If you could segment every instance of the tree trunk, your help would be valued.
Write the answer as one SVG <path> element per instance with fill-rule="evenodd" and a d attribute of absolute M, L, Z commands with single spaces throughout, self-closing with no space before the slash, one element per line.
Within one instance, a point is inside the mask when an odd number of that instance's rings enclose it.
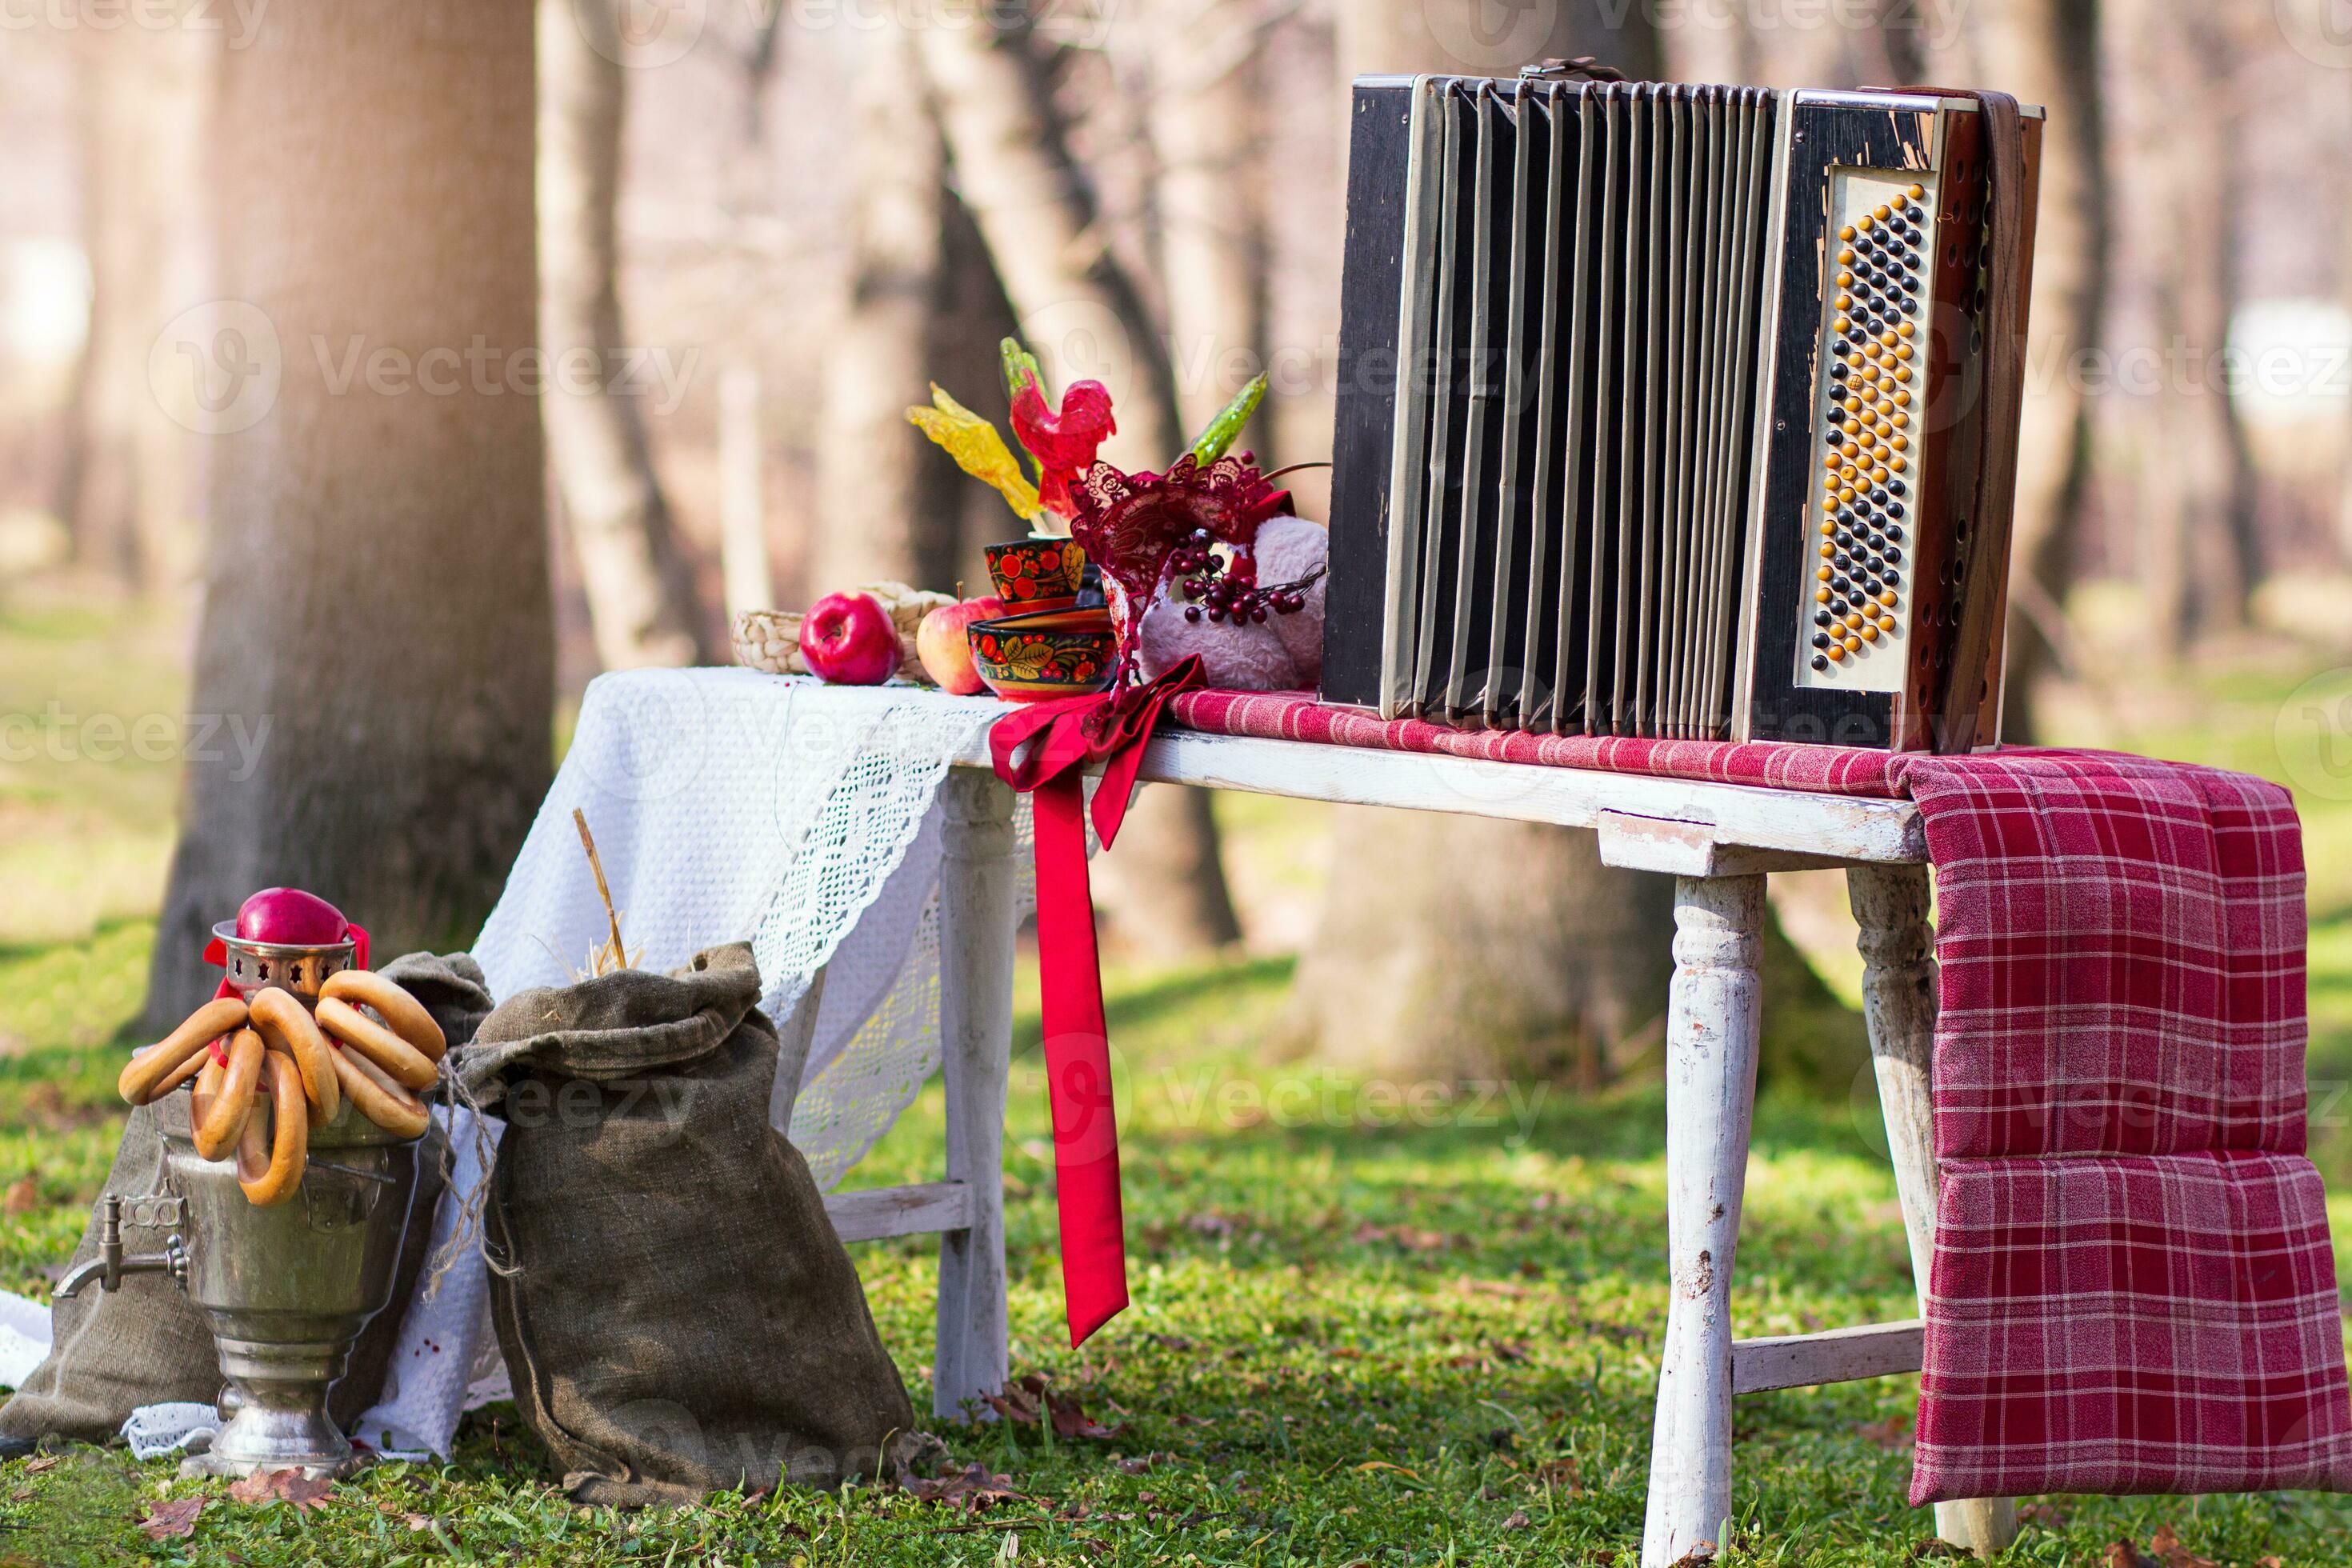
<path fill-rule="evenodd" d="M 637 387 L 646 384 L 625 335 L 616 288 L 615 200 L 620 173 L 625 82 L 615 0 L 539 0 L 538 36 L 541 331 L 544 348 L 558 370 L 542 402 L 548 449 L 578 556 L 599 658 L 608 668 L 678 666 L 706 661 L 717 653 L 698 593 L 694 565 L 675 524 L 651 460 Z"/>
<path fill-rule="evenodd" d="M 1028 344 L 1056 387 L 1089 376 L 1105 383 L 1118 409 L 1118 434 L 1103 447 L 1103 458 L 1130 470 L 1165 468 L 1189 438 L 1179 416 L 1166 347 L 1147 314 L 1136 287 L 1108 247 L 1087 181 L 1073 156 L 1051 99 L 1039 42 L 1027 29 L 974 26 L 919 28 L 919 49 L 933 88 L 959 189 L 986 242 Z M 1196 951 L 1232 942 L 1241 932 L 1219 858 L 1214 823 L 1205 798 L 1164 785 L 1141 792 L 1097 882 L 1112 925 L 1163 952 Z"/>
<path fill-rule="evenodd" d="M 2238 282 L 2234 253 L 2245 183 L 2238 164 L 2239 137 L 2227 83 L 2233 53 L 2225 29 L 2192 0 L 2143 0 L 2142 41 L 2153 55 L 2147 79 L 2167 119 L 2187 112 L 2210 130 L 2200 136 L 2142 134 L 2134 205 L 2143 215 L 2164 376 L 2149 407 L 2143 466 L 2143 506 L 2150 520 L 2146 564 L 2151 623 L 2163 653 L 2178 658 L 2199 634 L 2244 626 L 2258 570 L 2253 537 L 2254 477 L 2245 437 L 2222 367 Z"/>
<path fill-rule="evenodd" d="M 1261 124 L 1255 67 L 1260 7 L 1247 0 L 1162 0 L 1153 10 L 1149 129 L 1157 163 L 1154 192 L 1161 274 L 1179 413 L 1187 432 L 1203 427 L 1265 364 L 1265 241 L 1256 172 Z M 1262 429 L 1244 433 L 1244 446 L 1263 445 Z"/>
<path fill-rule="evenodd" d="M 151 972 L 150 1022 L 175 1023 L 218 979 L 198 956 L 211 928 L 261 886 L 307 886 L 371 930 L 378 954 L 465 945 L 496 897 L 551 778 L 553 658 L 540 416 L 528 355 L 537 330 L 532 193 L 533 14 L 528 0 L 341 0 L 337 5 L 271 7 L 247 45 L 220 58 L 214 175 L 223 322 L 206 363 L 253 372 L 207 384 L 215 417 L 209 493 L 215 536 L 195 660 L 184 813 Z"/>
<path fill-rule="evenodd" d="M 55 505 L 79 564 L 131 586 L 157 590 L 185 582 L 198 552 L 185 491 L 184 433 L 160 405 L 149 384 L 149 353 L 171 316 L 179 214 L 193 171 L 181 166 L 201 116 L 194 89 L 202 61 L 201 44 L 184 31 L 135 26 L 101 32 L 85 29 L 66 40 L 75 57 L 83 239 L 92 281 L 87 335 L 76 375 Z"/>
<path fill-rule="evenodd" d="M 857 178 L 850 220 L 851 295 L 826 354 L 822 437 L 816 452 L 819 525 L 812 548 L 810 576 L 818 594 L 876 579 L 896 579 L 946 592 L 954 585 L 959 553 L 958 501 L 962 479 L 952 463 L 905 419 L 906 408 L 927 400 L 927 380 L 948 374 L 934 355 L 936 321 L 944 296 L 945 158 L 940 133 L 919 89 L 920 68 L 911 34 L 887 18 L 862 35 L 853 133 Z M 961 395 L 984 400 L 988 389 L 961 388 Z"/>
<path fill-rule="evenodd" d="M 1601 868 L 1593 834 L 1445 814 L 1351 808 L 1337 813 L 1332 874 L 1321 926 L 1299 961 L 1292 1005 L 1296 1034 L 1327 1058 L 1369 1072 L 1532 1073 L 1596 1084 L 1607 1076 L 1610 1053 L 1663 1016 L 1672 928 L 1671 879 Z M 1504 71 L 1544 56 L 1598 55 L 1635 75 L 1654 75 L 1657 40 L 1646 28 L 1558 25 L 1533 40 L 1478 29 L 1480 0 L 1362 0 L 1343 11 L 1339 51 L 1347 76 L 1380 71 Z"/>
<path fill-rule="evenodd" d="M 2036 690 L 2061 655 L 2049 635 L 2060 627 L 2075 572 L 2075 547 L 2089 471 L 2093 428 L 2077 358 L 2099 347 L 2109 276 L 2109 181 L 2104 173 L 2105 129 L 2099 75 L 2099 11 L 2095 0 L 2005 0 L 1993 9 L 1980 39 L 1981 77 L 2027 102 L 2053 106 L 2043 130 L 2025 401 L 2020 444 L 2002 728 L 2005 738 L 2021 742 L 2036 738 Z"/>

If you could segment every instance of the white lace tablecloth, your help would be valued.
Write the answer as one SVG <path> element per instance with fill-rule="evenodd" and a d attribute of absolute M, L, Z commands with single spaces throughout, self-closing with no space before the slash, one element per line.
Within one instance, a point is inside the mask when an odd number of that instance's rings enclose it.
<path fill-rule="evenodd" d="M 609 673 L 590 684 L 566 757 L 474 950 L 495 997 L 576 980 L 610 929 L 572 817 L 577 807 L 591 826 L 633 963 L 654 971 L 675 969 L 711 944 L 749 940 L 760 966 L 770 1016 L 782 1016 L 824 968 L 826 981 L 796 1100 L 781 1081 L 775 1112 L 824 1188 L 838 1184 L 938 1069 L 940 819 L 935 797 L 950 761 L 1005 710 L 993 698 L 956 699 L 915 687 L 846 688 L 733 668 Z M 452 1272 L 433 1300 L 412 1304 L 383 1403 L 363 1417 L 355 1435 L 383 1450 L 446 1453 L 462 1409 L 508 1392 L 487 1315 L 487 1279 L 478 1254 Z M 208 1426 L 207 1406 L 142 1409 L 131 1424 L 142 1452 L 164 1452 Z M 480 1168 L 461 1135 L 465 1161 L 442 1211 L 443 1231 Z M 40 1326 L 0 1313 L 0 1331 L 33 1338 Z M 1029 856 L 1019 855 L 1024 908 L 1030 902 Z"/>

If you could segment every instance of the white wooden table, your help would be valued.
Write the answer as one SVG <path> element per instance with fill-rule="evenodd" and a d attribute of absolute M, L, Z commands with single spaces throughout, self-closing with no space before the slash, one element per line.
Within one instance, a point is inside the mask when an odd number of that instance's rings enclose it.
<path fill-rule="evenodd" d="M 1924 830 L 1909 803 L 1165 731 L 1146 751 L 1141 779 L 1341 803 L 1446 811 L 1598 830 L 1604 863 L 1675 877 L 1675 924 L 1667 1041 L 1669 1304 L 1657 1400 L 1643 1559 L 1643 1568 L 1669 1568 L 1732 1518 L 1732 1399 L 1740 1394 L 1913 1372 L 1922 1364 L 1918 1320 L 1777 1339 L 1734 1341 L 1728 1314 L 1751 1131 L 1760 1019 L 1759 939 L 1772 871 L 1843 866 L 1860 932 L 1866 1017 L 1915 1275 L 1924 1291 L 1932 1246 L 1936 1183 L 1928 1110 L 1928 1071 L 1936 1005 Z M 1001 1166 L 1010 1043 L 1016 875 L 1012 794 L 989 770 L 984 736 L 946 782 L 941 1025 L 949 1120 L 946 1182 L 835 1196 L 829 1206 L 845 1241 L 938 1231 L 941 1243 L 933 1390 L 935 1412 L 951 1415 L 1008 1378 Z M 1939 1504 L 1937 1528 L 1947 1541 L 1987 1554 L 2007 1544 L 2016 1527 L 2008 1501 Z"/>

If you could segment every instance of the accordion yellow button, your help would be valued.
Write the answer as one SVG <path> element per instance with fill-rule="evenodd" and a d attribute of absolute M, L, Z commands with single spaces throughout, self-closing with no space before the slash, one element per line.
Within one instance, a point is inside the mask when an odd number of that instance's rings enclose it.
<path fill-rule="evenodd" d="M 1925 195 L 1924 186 L 1915 182 L 1907 189 L 1908 195 L 1915 200 L 1923 198 Z"/>
<path fill-rule="evenodd" d="M 1874 226 L 1874 219 L 1867 213 L 1859 217 L 1853 226 L 1857 230 L 1864 232 L 1869 231 Z"/>
<path fill-rule="evenodd" d="M 1850 330 L 1850 321 L 1847 316 L 1841 314 L 1834 319 L 1833 325 L 1833 330 L 1841 334 Z"/>
<path fill-rule="evenodd" d="M 1864 642 L 1876 642 L 1879 629 L 1874 621 L 1861 624 L 1859 635 Z"/>
<path fill-rule="evenodd" d="M 1856 492 L 1851 488 L 1842 486 L 1837 494 L 1841 502 L 1850 502 L 1854 500 Z"/>
<path fill-rule="evenodd" d="M 1858 653 L 1861 648 L 1861 639 L 1857 637 L 1850 634 L 1843 640 L 1843 646 L 1848 653 Z"/>
<path fill-rule="evenodd" d="M 1882 605 L 1891 607 L 1895 604 L 1897 595 L 1894 589 L 1882 589 L 1879 598 Z"/>
<path fill-rule="evenodd" d="M 1908 366 L 1898 366 L 1894 373 L 1895 379 L 1899 382 L 1907 384 L 1912 378 L 1912 372 Z"/>
<path fill-rule="evenodd" d="M 1908 391 L 1898 390 L 1894 394 L 1893 402 L 1899 407 L 1907 407 L 1911 400 Z"/>
<path fill-rule="evenodd" d="M 1849 265 L 1855 260 L 1855 253 L 1852 247 L 1848 247 L 1840 249 L 1835 258 L 1840 265 Z"/>
<path fill-rule="evenodd" d="M 1847 226 L 1841 228 L 1839 237 L 1843 240 L 1851 241 L 1856 237 L 1857 230 L 1853 226 Z"/>
<path fill-rule="evenodd" d="M 1879 342 L 1885 347 L 1895 347 L 1899 341 L 1897 330 L 1890 329 L 1879 334 Z"/>
<path fill-rule="evenodd" d="M 1892 425 L 1898 429 L 1907 425 L 1907 415 L 1897 408 L 1891 413 L 1890 417 Z"/>
<path fill-rule="evenodd" d="M 1846 651 L 1842 643 L 1833 642 L 1825 651 L 1827 656 L 1832 662 L 1843 661 Z"/>
<path fill-rule="evenodd" d="M 1844 293 L 1840 293 L 1833 301 L 1834 308 L 1841 311 L 1848 310 L 1852 303 L 1851 296 Z"/>
<path fill-rule="evenodd" d="M 1827 582 L 1832 575 L 1832 568 L 1825 565 L 1816 569 L 1817 581 Z"/>
<path fill-rule="evenodd" d="M 1899 452 L 1905 450 L 1907 447 L 1907 437 L 1898 434 L 1892 437 L 1889 442 L 1894 450 Z"/>
<path fill-rule="evenodd" d="M 1882 204 L 1874 209 L 1874 216 L 1878 220 L 1883 222 L 1891 216 L 1891 207 L 1885 204 Z"/>
<path fill-rule="evenodd" d="M 1836 275 L 1835 283 L 1841 289 L 1850 289 L 1853 281 L 1853 273 L 1842 270 Z"/>
<path fill-rule="evenodd" d="M 1890 467 L 1894 472 L 1898 473 L 1904 472 L 1906 466 L 1905 460 L 1901 456 L 1895 456 L 1890 459 Z"/>
<path fill-rule="evenodd" d="M 1896 623 L 1892 616 L 1883 615 L 1878 617 L 1877 624 L 1881 631 L 1891 636 L 1896 629 Z"/>
<path fill-rule="evenodd" d="M 1870 472 L 1874 483 L 1883 485 L 1888 477 L 1889 469 L 1886 466 L 1874 466 Z M 1902 458 L 1897 458 L 1890 459 L 1894 467 L 1899 469 Z"/>
<path fill-rule="evenodd" d="M 1816 588 L 1814 596 L 1816 604 L 1825 604 L 1831 596 L 1830 592 L 1826 587 Z"/>
<path fill-rule="evenodd" d="M 1820 531 L 1826 536 L 1833 536 L 1836 531 L 1837 525 L 1834 520 L 1825 517 L 1820 526 Z"/>
<path fill-rule="evenodd" d="M 1911 344 L 1906 342 L 1896 345 L 1895 354 L 1897 359 L 1903 361 L 1909 361 L 1914 355 L 1914 350 Z"/>
<path fill-rule="evenodd" d="M 1898 211 L 1904 210 L 1908 205 L 1909 198 L 1907 195 L 1899 193 L 1893 198 L 1892 206 Z"/>
<path fill-rule="evenodd" d="M 1858 612 L 1848 612 L 1843 618 L 1844 625 L 1850 628 L 1859 628 L 1863 624 L 1863 618 Z"/>
<path fill-rule="evenodd" d="M 1819 547 L 1818 553 L 1824 559 L 1833 556 L 1836 551 L 1836 546 L 1832 540 L 1824 540 Z"/>
<path fill-rule="evenodd" d="M 1902 338 L 1907 339 L 1913 337 L 1916 331 L 1916 324 L 1907 321 L 1898 324 L 1895 331 Z"/>

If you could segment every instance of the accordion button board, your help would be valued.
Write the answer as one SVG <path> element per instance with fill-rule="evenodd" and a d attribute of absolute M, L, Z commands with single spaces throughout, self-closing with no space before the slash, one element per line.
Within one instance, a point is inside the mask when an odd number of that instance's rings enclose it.
<path fill-rule="evenodd" d="M 1807 516 L 1818 541 L 1807 636 L 1799 649 L 1798 685 L 1896 693 L 1904 688 L 1913 596 L 1905 597 L 1905 545 L 1913 497 L 1925 481 L 1913 411 L 1932 405 L 1918 327 L 1931 316 L 1933 273 L 1923 264 L 1933 212 L 1925 184 L 1904 172 L 1842 171 L 1831 182 L 1829 226 L 1833 236 L 1819 347 L 1822 377 L 1813 427 L 1822 438 L 1822 486 Z"/>
<path fill-rule="evenodd" d="M 1999 619 L 2006 584 L 2006 489 L 2012 487 L 2018 354 L 1996 360 L 1987 342 L 2022 340 L 2023 279 L 1993 270 L 2029 268 L 2039 113 L 2020 114 L 2003 162 L 1979 99 L 1934 91 L 1791 92 L 1746 88 L 1428 77 L 1364 79 L 1354 92 L 1324 675 L 1325 699 L 1466 727 L 1670 739 L 1774 739 L 1956 751 L 1990 739 L 1999 698 Z M 1997 180 L 2025 216 L 1993 233 Z"/>

